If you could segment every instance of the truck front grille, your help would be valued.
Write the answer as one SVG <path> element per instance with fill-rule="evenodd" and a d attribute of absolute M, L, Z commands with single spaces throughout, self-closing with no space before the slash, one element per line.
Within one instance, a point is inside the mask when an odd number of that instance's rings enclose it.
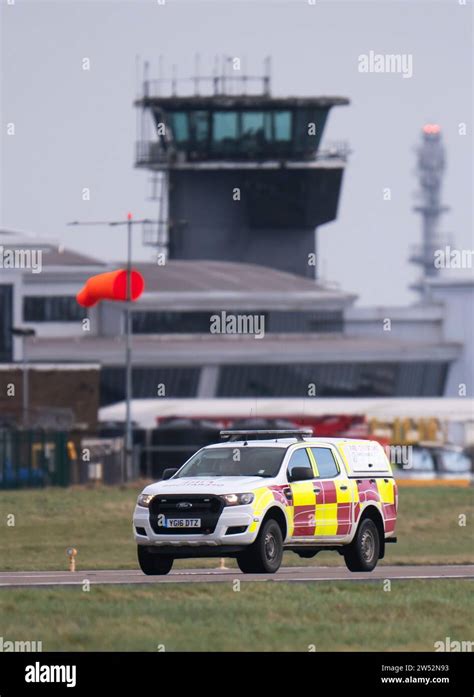
<path fill-rule="evenodd" d="M 188 495 L 156 495 L 149 504 L 149 518 L 151 527 L 156 534 L 167 535 L 211 534 L 214 530 L 225 503 L 217 496 L 197 495 L 192 494 Z M 198 518 L 201 522 L 200 527 L 186 528 L 170 528 L 159 524 L 160 516 L 164 516 L 165 520 L 180 518 Z"/>

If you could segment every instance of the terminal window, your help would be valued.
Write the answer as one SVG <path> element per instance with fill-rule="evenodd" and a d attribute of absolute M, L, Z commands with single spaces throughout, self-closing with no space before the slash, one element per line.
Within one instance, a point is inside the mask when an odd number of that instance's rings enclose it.
<path fill-rule="evenodd" d="M 10 361 L 12 357 L 12 339 L 11 328 L 13 323 L 12 314 L 12 285 L 1 285 L 0 286 L 0 361 Z"/>
<path fill-rule="evenodd" d="M 28 296 L 23 298 L 23 320 L 26 322 L 60 322 L 79 321 L 87 316 L 85 308 L 79 306 L 74 296 Z"/>

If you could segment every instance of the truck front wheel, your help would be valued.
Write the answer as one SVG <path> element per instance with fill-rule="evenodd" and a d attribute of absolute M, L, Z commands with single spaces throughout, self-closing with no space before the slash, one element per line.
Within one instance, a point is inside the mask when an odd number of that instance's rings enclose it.
<path fill-rule="evenodd" d="M 158 554 L 149 552 L 147 548 L 141 545 L 137 545 L 137 554 L 140 567 L 144 574 L 149 575 L 164 575 L 168 574 L 172 567 L 174 559 L 171 556 Z"/>
<path fill-rule="evenodd" d="M 283 552 L 283 541 L 281 529 L 277 522 L 273 519 L 269 519 L 262 525 L 255 542 L 237 556 L 237 562 L 240 569 L 243 573 L 275 573 L 279 568 L 281 564 Z"/>
<path fill-rule="evenodd" d="M 374 522 L 370 519 L 366 517 L 360 524 L 354 539 L 347 547 L 344 551 L 344 557 L 347 568 L 353 572 L 369 572 L 373 570 L 378 562 L 380 549 L 380 541 L 378 529 Z"/>

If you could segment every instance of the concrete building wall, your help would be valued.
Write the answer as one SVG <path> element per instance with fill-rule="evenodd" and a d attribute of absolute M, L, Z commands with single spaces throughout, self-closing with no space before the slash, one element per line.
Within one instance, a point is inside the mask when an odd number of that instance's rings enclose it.
<path fill-rule="evenodd" d="M 275 170 L 267 172 L 262 168 L 255 170 L 240 170 L 235 168 L 227 170 L 172 171 L 170 175 L 170 220 L 171 224 L 169 254 L 171 259 L 207 259 L 246 262 L 279 269 L 303 276 L 314 277 L 316 268 L 308 265 L 308 255 L 315 252 L 315 227 L 336 217 L 342 174 L 342 169 Z"/>
<path fill-rule="evenodd" d="M 355 307 L 347 309 L 345 313 L 345 333 L 349 336 L 375 336 L 405 340 L 438 342 L 443 340 L 443 307 L 438 305 L 427 306 L 389 307 L 359 308 Z"/>
<path fill-rule="evenodd" d="M 473 396 L 474 390 L 474 279 L 450 281 L 439 278 L 429 282 L 429 290 L 430 296 L 434 301 L 442 304 L 444 312 L 443 332 L 445 340 L 459 342 L 462 346 L 462 352 L 460 357 L 450 368 L 446 389 L 446 396 Z"/>
<path fill-rule="evenodd" d="M 124 307 L 116 305 L 110 302 L 105 303 L 101 303 L 93 309 L 92 335 L 108 337 L 117 337 L 122 335 L 124 331 Z"/>

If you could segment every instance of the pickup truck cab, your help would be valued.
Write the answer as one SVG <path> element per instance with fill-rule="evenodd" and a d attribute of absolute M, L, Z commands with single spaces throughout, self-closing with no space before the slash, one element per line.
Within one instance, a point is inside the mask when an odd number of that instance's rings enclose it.
<path fill-rule="evenodd" d="M 385 451 L 377 441 L 311 437 L 312 431 L 222 431 L 221 436 L 225 441 L 202 448 L 177 470 L 165 470 L 163 480 L 147 486 L 139 496 L 133 517 L 134 536 L 138 547 L 138 562 L 146 575 L 161 575 L 170 572 L 175 558 L 208 557 L 234 557 L 243 573 L 275 573 L 280 567 L 284 550 L 290 550 L 302 557 L 312 557 L 322 550 L 334 550 L 343 555 L 347 566 L 351 571 L 372 571 L 385 553 L 385 544 L 396 541 L 395 528 L 398 504 L 397 488 Z"/>

